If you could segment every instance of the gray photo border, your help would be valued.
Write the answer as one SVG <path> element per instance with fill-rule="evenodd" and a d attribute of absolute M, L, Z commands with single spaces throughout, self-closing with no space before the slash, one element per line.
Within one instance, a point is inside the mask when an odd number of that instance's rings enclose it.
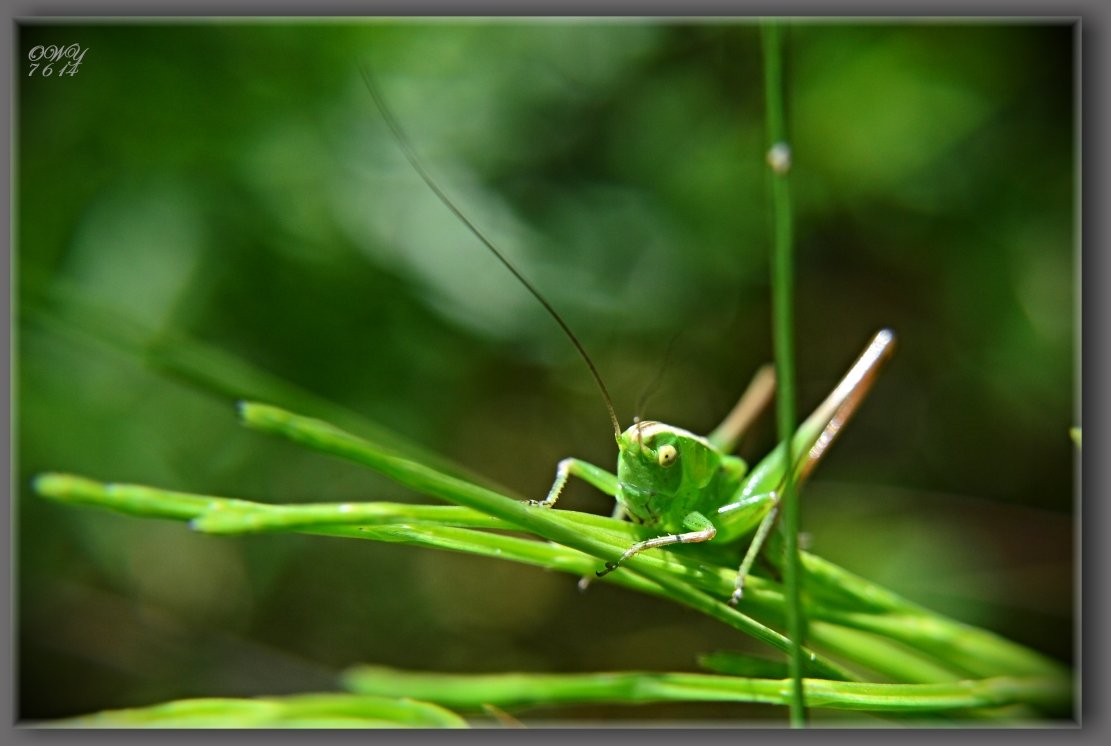
<path fill-rule="evenodd" d="M 1107 530 L 1108 461 L 1103 459 L 1109 410 L 1103 383 L 1109 379 L 1107 283 L 1108 196 L 1108 4 L 1095 0 L 1055 3 L 1042 0 L 981 0 L 972 3 L 955 0 L 887 3 L 871 0 L 833 4 L 802 0 L 742 2 L 723 0 L 692 0 L 681 5 L 654 0 L 617 0 L 514 3 L 510 0 L 471 0 L 462 4 L 433 0 L 332 0 L 311 3 L 294 0 L 198 0 L 192 3 L 120 1 L 98 3 L 42 0 L 15 0 L 6 4 L 11 54 L 3 56 L 1 80 L 9 110 L 6 125 L 10 146 L 4 156 L 10 181 L 3 209 L 9 236 L 7 269 L 14 274 L 14 232 L 11 188 L 14 171 L 14 58 L 20 26 L 69 18 L 122 20 L 128 17 L 244 17 L 479 16 L 752 17 L 763 15 L 826 17 L 912 17 L 1078 19 L 1077 79 L 1080 131 L 1076 146 L 1081 198 L 1077 215 L 1082 247 L 1076 264 L 1079 318 L 1089 323 L 1078 325 L 1076 422 L 1084 422 L 1087 450 L 1098 458 L 1076 466 L 1081 487 L 1075 499 L 1081 531 L 1078 553 L 1077 600 L 1077 660 L 1081 662 L 1080 730 L 1067 733 L 1070 739 L 1107 742 L 1107 673 L 1111 668 L 1105 634 L 1110 594 L 1103 593 L 1107 554 L 1102 537 Z M 0 698 L 5 726 L 1 739 L 15 743 L 43 743 L 74 735 L 60 731 L 21 730 L 15 722 L 16 660 L 14 617 L 15 576 L 12 501 L 2 515 L 9 538 L 8 567 L 2 581 L 9 668 Z M 80 737 L 91 742 L 148 741 L 187 742 L 298 742 L 328 738 L 367 738 L 367 734 L 274 732 L 82 731 Z M 675 737 L 676 731 L 626 730 L 498 732 L 486 730 L 472 733 L 388 732 L 377 737 L 400 742 L 510 738 L 639 742 Z M 15 339 L 12 276 L 8 277 L 9 300 L 3 307 L 10 395 L 6 404 L 9 426 L 5 478 L 12 496 L 15 401 L 12 379 Z M 944 731 L 946 739 L 1021 742 L 1057 740 L 1065 732 L 1038 729 L 1023 731 Z M 821 739 L 890 738 L 887 732 L 824 732 Z M 747 737 L 745 733 L 704 729 L 695 738 L 724 742 Z M 798 731 L 764 731 L 760 737 L 802 741 L 809 734 Z M 899 737 L 917 741 L 937 737 L 937 731 L 907 731 Z M 1083 393 L 1082 378 L 1097 382 Z M 1090 495 L 1081 511 L 1081 493 Z"/>

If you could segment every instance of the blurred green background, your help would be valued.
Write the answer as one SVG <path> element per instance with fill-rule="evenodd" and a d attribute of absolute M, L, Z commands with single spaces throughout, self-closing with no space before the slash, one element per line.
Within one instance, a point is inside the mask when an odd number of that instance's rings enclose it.
<path fill-rule="evenodd" d="M 55 717 L 188 696 L 271 694 L 333 688 L 335 672 L 357 662 L 446 671 L 691 670 L 697 652 L 747 646 L 737 634 L 691 612 L 600 584 L 580 594 L 572 578 L 489 560 L 366 542 L 282 535 L 227 539 L 194 535 L 182 524 L 145 521 L 48 503 L 30 494 L 29 479 L 45 470 L 265 501 L 421 500 L 373 474 L 239 428 L 232 402 L 241 396 L 281 402 L 376 436 L 378 426 L 526 497 L 545 494 L 559 458 L 574 455 L 608 466 L 616 456 L 605 412 L 582 362 L 539 307 L 432 196 L 401 158 L 358 75 L 358 59 L 370 60 L 385 95 L 436 177 L 562 312 L 595 358 L 627 426 L 643 391 L 662 369 L 662 381 L 641 415 L 708 432 L 733 403 L 757 366 L 771 358 L 761 64 L 758 28 L 748 23 L 387 22 L 23 25 L 19 32 L 16 300 L 17 522 L 20 717 Z M 803 412 L 820 400 L 878 327 L 897 331 L 900 350 L 868 401 L 804 492 L 803 523 L 814 551 L 931 607 L 1072 661 L 1075 452 L 1067 434 L 1077 412 L 1075 33 L 1067 24 L 794 24 L 789 31 L 789 114 L 795 158 L 798 374 Z M 76 76 L 24 77 L 33 45 L 77 43 L 88 50 Z M 691 705 L 616 710 L 634 718 L 784 717 L 773 708 Z M 607 498 L 574 484 L 564 507 L 609 513 Z M 756 458 L 772 444 L 770 417 L 741 447 Z M 580 720 L 608 714 L 600 707 L 565 711 Z"/>

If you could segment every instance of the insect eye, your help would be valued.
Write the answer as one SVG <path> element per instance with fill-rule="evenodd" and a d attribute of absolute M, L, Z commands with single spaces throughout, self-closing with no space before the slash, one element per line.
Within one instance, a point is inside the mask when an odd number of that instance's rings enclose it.
<path fill-rule="evenodd" d="M 673 464 L 676 460 L 678 456 L 678 452 L 674 446 L 666 444 L 659 448 L 658 453 L 658 462 L 661 467 L 667 467 Z"/>

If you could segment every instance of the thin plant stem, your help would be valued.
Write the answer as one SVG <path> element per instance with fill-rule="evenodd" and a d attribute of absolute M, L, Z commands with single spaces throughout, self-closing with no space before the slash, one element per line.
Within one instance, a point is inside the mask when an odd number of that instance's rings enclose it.
<path fill-rule="evenodd" d="M 796 424 L 794 347 L 793 340 L 793 305 L 792 218 L 788 177 L 790 166 L 790 151 L 787 139 L 784 97 L 782 26 L 778 21 L 768 20 L 762 26 L 766 113 L 773 227 L 772 276 L 773 296 L 773 338 L 778 384 L 777 407 L 777 425 L 780 441 L 789 443 Z M 789 670 L 791 682 L 790 720 L 793 727 L 805 727 L 801 648 L 804 626 L 800 589 L 801 572 L 797 537 L 800 525 L 796 483 L 793 466 L 796 455 L 789 447 L 786 454 L 786 475 L 781 498 L 785 554 L 783 566 L 786 595 L 786 617 L 788 636 L 792 641 L 789 653 Z"/>

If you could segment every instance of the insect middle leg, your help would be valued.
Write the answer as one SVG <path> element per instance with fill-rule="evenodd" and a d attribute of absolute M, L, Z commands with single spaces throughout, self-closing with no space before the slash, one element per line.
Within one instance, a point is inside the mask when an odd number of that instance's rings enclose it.
<path fill-rule="evenodd" d="M 735 586 L 729 601 L 730 606 L 735 606 L 742 599 L 745 582 L 755 560 L 763 546 L 779 512 L 779 498 L 775 496 L 775 501 L 768 513 L 761 521 L 751 541 L 739 568 L 735 581 Z"/>
<path fill-rule="evenodd" d="M 619 502 L 615 502 L 615 506 L 611 514 L 611 518 L 615 520 L 622 520 L 627 516 L 624 506 Z M 585 591 L 590 585 L 593 578 L 589 575 L 585 575 L 580 578 L 577 585 L 580 591 Z"/>
<path fill-rule="evenodd" d="M 664 535 L 636 543 L 627 549 L 616 562 L 606 562 L 604 569 L 596 572 L 597 577 L 602 577 L 616 569 L 626 560 L 632 556 L 648 549 L 674 544 L 703 542 L 712 540 L 717 535 L 717 529 L 706 517 L 696 512 L 691 512 L 684 520 L 684 525 L 695 530 L 683 533 Z"/>

